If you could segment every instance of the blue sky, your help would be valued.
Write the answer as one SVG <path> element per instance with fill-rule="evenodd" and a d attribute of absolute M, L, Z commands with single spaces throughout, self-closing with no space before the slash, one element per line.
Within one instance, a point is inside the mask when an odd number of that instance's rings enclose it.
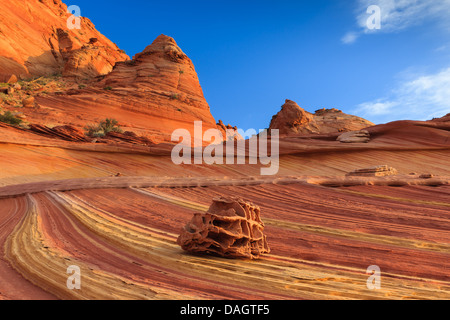
<path fill-rule="evenodd" d="M 171 36 L 194 63 L 201 85 L 214 117 L 243 129 L 262 129 L 268 127 L 272 116 L 278 112 L 285 99 L 293 100 L 310 113 L 321 108 L 338 108 L 347 113 L 355 114 L 377 123 L 406 119 L 424 120 L 450 113 L 450 13 L 450 0 L 366 0 L 252 1 L 216 0 L 166 1 L 64 0 L 67 5 L 79 5 L 82 16 L 89 17 L 100 31 L 131 56 L 143 50 L 160 34 Z M 366 10 L 371 4 L 380 7 L 381 29 L 368 30 L 366 22 L 371 16 Z"/>

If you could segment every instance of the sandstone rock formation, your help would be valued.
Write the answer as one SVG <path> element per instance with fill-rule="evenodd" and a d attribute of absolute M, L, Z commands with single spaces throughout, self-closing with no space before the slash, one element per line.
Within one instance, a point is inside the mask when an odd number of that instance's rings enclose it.
<path fill-rule="evenodd" d="M 133 144 L 147 145 L 147 146 L 156 144 L 156 143 L 147 137 L 142 136 L 138 136 L 135 132 L 126 131 L 122 133 L 116 132 L 110 132 L 104 139 L 112 141 L 118 141 Z"/>
<path fill-rule="evenodd" d="M 287 99 L 280 112 L 272 118 L 269 129 L 278 129 L 281 135 L 298 134 L 317 134 L 341 132 L 360 130 L 367 127 L 373 126 L 374 124 L 366 120 L 356 116 L 346 114 L 337 109 L 324 109 L 318 110 L 313 114 L 306 111 L 300 107 L 293 101 Z"/>
<path fill-rule="evenodd" d="M 72 47 L 66 48 L 67 52 L 60 52 L 63 58 L 64 66 L 62 73 L 64 77 L 76 77 L 80 79 L 93 78 L 100 75 L 105 75 L 112 71 L 115 64 L 118 60 L 128 60 L 128 57 L 120 51 L 116 54 L 112 54 L 110 49 L 99 42 L 97 38 L 91 38 L 89 42 L 85 43 L 80 47 Z M 57 30 L 65 33 L 64 38 L 68 38 L 72 44 L 69 33 L 60 30 Z"/>
<path fill-rule="evenodd" d="M 99 78 L 85 83 L 64 87 L 74 77 L 91 77 L 107 63 L 94 57 L 102 50 L 102 38 L 83 34 L 79 41 L 61 25 L 52 29 L 56 35 L 49 42 L 55 50 L 23 65 L 0 57 L 0 66 L 28 68 L 24 72 L 48 72 L 69 66 L 64 81 L 59 76 L 47 85 L 21 81 L 23 89 L 10 85 L 1 108 L 29 122 L 20 128 L 0 121 L 0 300 L 84 299 L 159 300 L 229 299 L 248 300 L 317 299 L 448 299 L 450 295 L 450 222 L 448 206 L 450 191 L 449 163 L 450 151 L 450 115 L 430 121 L 400 121 L 368 128 L 371 139 L 370 145 L 341 143 L 335 138 L 347 128 L 344 114 L 336 109 L 318 110 L 314 115 L 294 109 L 290 111 L 298 118 L 291 127 L 334 131 L 329 134 L 280 137 L 280 169 L 278 174 L 267 178 L 259 176 L 260 165 L 175 165 L 171 160 L 172 143 L 153 143 L 152 136 L 167 137 L 175 127 L 191 130 L 193 120 L 204 119 L 204 129 L 219 127 L 223 130 L 232 128 L 220 121 L 216 124 L 197 86 L 196 74 L 176 68 L 189 64 L 168 36 L 134 61 L 118 65 L 109 85 Z M 55 15 L 64 19 L 64 7 L 59 0 L 3 0 L 0 6 L 0 50 L 22 55 L 21 36 L 28 49 L 40 48 L 39 30 L 47 27 L 40 21 Z M 192 213 L 192 207 L 200 211 L 188 225 L 179 240 L 194 252 L 230 257 L 254 258 L 268 250 L 265 234 L 269 239 L 274 254 L 258 262 L 231 261 L 186 254 L 174 244 L 179 228 Z M 116 118 L 126 131 L 93 140 L 86 138 L 82 129 L 86 124 L 97 123 L 107 117 Z M 367 290 L 367 266 L 376 264 L 390 277 L 380 290 Z M 387 162 L 402 172 L 418 172 L 412 176 L 375 177 L 396 172 L 387 166 L 357 170 L 358 177 L 343 177 L 343 172 L 374 165 Z M 66 269 L 74 265 L 81 269 L 82 290 L 68 290 Z M 259 208 L 249 202 L 233 198 L 218 198 L 209 210 L 204 201 L 218 195 L 241 195 L 261 207 L 268 228 L 260 221 Z M 22 108 L 18 114 L 15 109 L 27 95 L 35 98 L 35 108 Z M 8 22 L 6 31 L 3 22 L 6 16 Z"/>
<path fill-rule="evenodd" d="M 38 76 L 63 75 L 67 85 L 54 90 L 47 88 L 34 92 L 28 86 L 26 94 L 35 97 L 36 106 L 43 106 L 39 112 L 24 111 L 30 123 L 43 124 L 50 123 L 57 126 L 69 125 L 82 129 L 87 123 L 97 123 L 105 117 L 115 118 L 127 125 L 125 129 L 161 142 L 170 140 L 173 130 L 182 128 L 189 130 L 193 134 L 193 121 L 203 121 L 203 131 L 213 128 L 221 131 L 225 139 L 240 138 L 237 133 L 231 135 L 221 126 L 217 126 L 205 98 L 192 62 L 177 45 L 174 39 L 162 35 L 131 61 L 128 56 L 113 43 L 97 31 L 89 19 L 81 16 L 81 29 L 68 29 L 67 22 L 71 15 L 61 0 L 23 1 L 4 0 L 0 12 L 0 82 L 12 82 Z M 14 88 L 2 88 L 2 92 L 12 94 Z M 24 97 L 16 97 L 18 101 L 10 104 L 20 104 Z M 105 79 L 98 78 L 99 75 L 107 75 Z M 34 106 L 30 102 L 27 106 Z"/>
<path fill-rule="evenodd" d="M 232 127 L 230 124 L 229 124 L 225 126 L 222 120 L 219 120 L 216 125 L 217 125 L 217 127 L 221 132 L 224 138 L 224 140 L 239 140 L 243 139 L 241 135 L 238 133 L 238 129 L 237 126 Z"/>
<path fill-rule="evenodd" d="M 229 197 L 214 199 L 212 205 L 206 213 L 196 213 L 193 218 L 184 228 L 176 242 L 187 252 L 213 254 L 229 258 L 245 258 L 256 259 L 262 254 L 270 252 L 264 232 L 264 224 L 260 218 L 260 208 L 252 203 L 243 200 L 239 198 Z"/>
<path fill-rule="evenodd" d="M 272 118 L 269 129 L 278 129 L 280 134 L 286 134 L 309 133 L 319 133 L 319 129 L 315 123 L 313 117 L 313 115 L 298 106 L 298 104 L 290 100 L 286 100 L 280 112 Z"/>
<path fill-rule="evenodd" d="M 352 131 L 344 133 L 337 138 L 337 141 L 339 141 L 343 143 L 366 143 L 370 141 L 370 133 L 366 130 L 361 130 L 359 131 Z"/>
<path fill-rule="evenodd" d="M 29 126 L 31 131 L 45 136 L 50 137 L 61 139 L 66 141 L 81 142 L 88 142 L 89 140 L 84 134 L 84 132 L 72 126 L 68 125 L 62 126 L 58 126 L 51 128 L 43 125 L 35 124 L 30 124 Z"/>
<path fill-rule="evenodd" d="M 193 134 L 194 121 L 202 121 L 203 131 L 213 128 L 221 130 L 223 136 L 227 137 L 225 129 L 217 124 L 211 113 L 210 108 L 204 96 L 196 71 L 192 62 L 171 37 L 164 35 L 160 35 L 142 52 L 135 55 L 131 61 L 118 62 L 112 71 L 100 81 L 94 85 L 96 98 L 92 98 L 88 90 L 77 92 L 69 97 L 64 97 L 64 100 L 72 101 L 78 105 L 89 105 L 89 109 L 101 110 L 105 108 L 105 104 L 112 107 L 112 112 L 119 112 L 120 117 L 105 111 L 118 120 L 132 124 L 153 134 L 157 134 L 156 139 L 170 140 L 170 136 L 175 129 L 183 128 L 189 130 Z M 228 129 L 234 130 L 230 125 Z M 50 102 L 54 104 L 54 99 Z M 237 132 L 234 136 L 238 136 Z"/>
<path fill-rule="evenodd" d="M 362 169 L 358 169 L 354 171 L 347 174 L 347 176 L 362 176 L 375 177 L 386 176 L 397 175 L 398 171 L 395 169 L 386 165 L 381 165 L 383 166 L 378 166 L 367 168 Z"/>
<path fill-rule="evenodd" d="M 196 115 L 198 119 L 208 123 L 215 123 L 215 121 L 209 112 L 209 106 L 204 97 L 200 83 L 192 61 L 183 52 L 178 46 L 173 38 L 163 35 L 159 35 L 143 52 L 136 54 L 131 61 L 117 63 L 113 71 L 106 76 L 104 81 L 101 86 L 117 89 L 125 88 L 134 89 L 140 93 L 144 92 L 147 96 L 151 96 L 153 101 L 164 105 L 173 106 L 174 110 L 189 111 Z"/>
<path fill-rule="evenodd" d="M 104 66 L 109 65 L 103 57 L 102 49 L 97 48 L 101 40 L 87 39 L 88 43 L 78 50 L 74 48 L 70 33 L 60 30 L 57 31 L 61 52 L 61 59 L 65 61 L 64 77 L 56 76 L 43 77 L 30 81 L 24 81 L 22 93 L 13 97 L 17 102 L 8 103 L 12 107 L 16 104 L 21 104 L 25 94 L 34 97 L 36 106 L 41 106 L 39 110 L 32 108 L 23 109 L 30 123 L 57 126 L 69 125 L 82 130 L 86 125 L 98 123 L 108 117 L 120 121 L 126 131 L 133 132 L 140 137 L 148 137 L 152 142 L 145 142 L 146 145 L 155 142 L 170 142 L 172 133 L 176 129 L 187 129 L 194 138 L 194 121 L 202 121 L 203 132 L 209 129 L 219 129 L 224 139 L 240 139 L 238 132 L 231 133 L 227 130 L 235 131 L 236 127 L 217 125 L 205 98 L 192 62 L 176 44 L 175 40 L 167 36 L 161 35 L 141 53 L 136 55 L 132 61 L 119 62 L 111 73 L 103 77 L 99 77 L 85 82 L 81 85 L 72 81 L 74 77 L 91 78 Z M 115 140 L 141 142 L 141 140 L 127 135 Z M 12 89 L 11 85 L 4 88 L 7 94 Z"/>
<path fill-rule="evenodd" d="M 67 21 L 71 14 L 67 12 L 67 6 L 60 0 L 25 0 L 21 1 L 9 0 L 3 0 L 1 4 L 0 17 L 0 82 L 7 82 L 13 74 L 18 77 L 25 78 L 65 72 L 69 75 L 89 76 L 105 74 L 113 69 L 115 62 L 130 59 L 127 55 L 108 39 L 97 31 L 89 18 L 81 17 L 81 28 L 69 30 L 67 26 Z M 89 40 L 96 38 L 97 42 L 93 43 Z"/>

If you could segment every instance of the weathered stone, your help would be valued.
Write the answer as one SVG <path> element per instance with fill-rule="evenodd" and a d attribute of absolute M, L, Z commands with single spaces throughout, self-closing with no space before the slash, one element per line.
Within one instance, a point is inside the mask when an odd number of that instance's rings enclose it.
<path fill-rule="evenodd" d="M 362 169 L 358 169 L 347 174 L 347 176 L 372 176 L 370 177 L 379 176 L 385 176 L 396 175 L 398 174 L 397 170 L 393 168 L 386 165 L 381 165 L 383 166 L 378 166 L 367 168 Z"/>
<path fill-rule="evenodd" d="M 195 213 L 193 218 L 183 229 L 176 242 L 185 250 L 193 253 L 212 254 L 230 258 L 245 258 L 256 259 L 262 254 L 270 252 L 266 238 L 263 232 L 264 228 L 264 224 L 260 218 L 260 208 L 250 202 L 234 197 L 222 197 L 213 200 L 213 203 L 206 213 Z"/>
<path fill-rule="evenodd" d="M 35 98 L 31 96 L 30 97 L 24 98 L 22 101 L 23 107 L 30 108 L 34 108 L 35 106 Z"/>
<path fill-rule="evenodd" d="M 343 143 L 368 143 L 370 140 L 370 133 L 366 130 L 362 130 L 358 131 L 353 131 L 344 133 L 340 135 L 337 139 L 337 141 L 339 141 Z"/>

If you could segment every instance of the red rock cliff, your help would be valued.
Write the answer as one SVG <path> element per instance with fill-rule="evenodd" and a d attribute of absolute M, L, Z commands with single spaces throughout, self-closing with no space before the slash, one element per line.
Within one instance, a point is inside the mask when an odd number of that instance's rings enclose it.
<path fill-rule="evenodd" d="M 12 74 L 25 78 L 33 76 L 49 75 L 59 73 L 70 76 L 92 77 L 98 75 L 103 75 L 111 71 L 117 61 L 129 60 L 128 56 L 113 43 L 99 32 L 88 18 L 81 17 L 81 28 L 69 30 L 67 26 L 67 21 L 71 14 L 67 12 L 67 6 L 60 0 L 2 0 L 0 14 L 0 81 L 4 81 Z"/>

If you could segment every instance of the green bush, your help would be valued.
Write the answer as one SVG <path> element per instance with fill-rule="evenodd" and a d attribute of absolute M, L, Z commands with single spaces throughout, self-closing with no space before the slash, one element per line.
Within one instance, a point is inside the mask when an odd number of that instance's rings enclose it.
<path fill-rule="evenodd" d="M 111 119 L 107 118 L 99 123 L 98 125 L 89 125 L 85 127 L 86 132 L 86 136 L 87 135 L 91 137 L 103 137 L 107 135 L 111 132 L 123 133 L 122 132 L 124 131 L 118 125 L 118 121 L 114 119 Z"/>
<path fill-rule="evenodd" d="M 9 95 L 4 93 L 0 93 L 0 101 L 2 101 L 6 103 L 9 103 L 14 101 L 13 97 Z"/>
<path fill-rule="evenodd" d="M 16 126 L 20 125 L 22 122 L 23 121 L 19 118 L 18 118 L 9 111 L 7 111 L 2 115 L 0 115 L 0 122 L 6 123 L 11 125 Z"/>
<path fill-rule="evenodd" d="M 112 87 L 111 86 L 107 86 L 103 89 L 106 90 L 112 90 Z"/>

